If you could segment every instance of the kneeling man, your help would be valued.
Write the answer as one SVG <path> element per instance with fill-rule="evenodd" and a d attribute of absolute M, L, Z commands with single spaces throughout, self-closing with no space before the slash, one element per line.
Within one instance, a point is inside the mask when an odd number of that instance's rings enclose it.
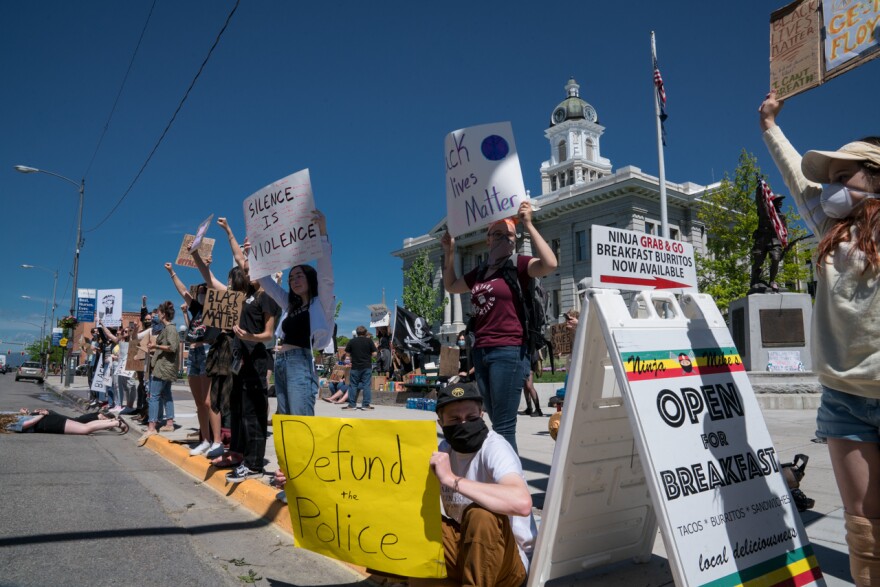
<path fill-rule="evenodd" d="M 524 479 L 521 462 L 512 447 L 503 437 L 488 429 L 483 419 L 482 398 L 475 383 L 461 383 L 448 386 L 440 391 L 436 408 L 439 422 L 445 439 L 431 458 L 430 464 L 441 485 L 441 498 L 445 514 L 442 521 L 444 550 L 449 578 L 466 585 L 518 587 L 524 582 L 536 534 L 536 528 L 531 514 L 532 500 Z"/>

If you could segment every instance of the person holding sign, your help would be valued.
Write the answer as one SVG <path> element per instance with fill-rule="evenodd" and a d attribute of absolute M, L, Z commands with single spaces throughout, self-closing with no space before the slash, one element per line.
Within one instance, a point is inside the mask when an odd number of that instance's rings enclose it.
<path fill-rule="evenodd" d="M 522 320 L 525 312 L 522 301 L 510 287 L 505 277 L 507 273 L 515 273 L 520 292 L 528 292 L 528 279 L 543 277 L 553 272 L 557 266 L 557 259 L 549 246 L 533 224 L 531 204 L 527 201 L 521 204 L 516 217 L 529 234 L 536 256 L 515 255 L 515 220 L 510 218 L 491 223 L 487 232 L 488 260 L 461 278 L 455 271 L 454 239 L 447 231 L 441 239 L 444 255 L 443 277 L 445 289 L 451 293 L 470 293 L 474 325 L 470 330 L 475 336 L 472 358 L 477 382 L 494 429 L 516 449 L 516 424 L 521 391 L 530 369 L 530 357 Z"/>
<path fill-rule="evenodd" d="M 139 440 L 139 446 L 143 446 L 149 437 L 158 433 L 157 428 L 161 401 L 166 420 L 166 424 L 162 427 L 162 431 L 174 431 L 174 406 L 171 387 L 178 376 L 178 356 L 180 341 L 176 327 L 173 323 L 175 312 L 174 305 L 169 299 L 159 305 L 157 312 L 159 318 L 164 327 L 155 340 L 149 343 L 151 375 L 148 396 L 148 429 Z"/>
<path fill-rule="evenodd" d="M 852 576 L 858 586 L 880 584 L 880 493 L 875 489 L 880 477 L 880 417 L 877 410 L 880 388 L 880 310 L 875 302 L 880 292 L 880 260 L 877 231 L 880 220 L 880 137 L 868 137 L 845 145 L 836 151 L 809 151 L 802 158 L 775 123 L 783 104 L 771 90 L 759 109 L 763 138 L 793 197 L 805 222 L 820 239 L 817 249 L 817 284 L 813 320 L 813 363 L 823 390 L 817 417 L 817 436 L 826 439 L 837 483 L 845 509 L 845 526 Z"/>
<path fill-rule="evenodd" d="M 317 269 L 305 264 L 291 267 L 288 277 L 289 291 L 285 291 L 270 275 L 260 278 L 259 283 L 268 295 L 280 306 L 285 309 L 276 333 L 281 342 L 275 353 L 274 371 L 278 414 L 314 416 L 314 408 L 319 389 L 317 372 L 314 364 L 313 349 L 322 349 L 328 346 L 332 341 L 335 306 L 333 270 L 331 260 L 331 247 L 327 233 L 325 216 L 316 209 L 312 214 L 312 221 L 318 225 L 323 255 L 317 259 Z M 249 249 L 249 245 L 245 245 L 245 257 Z"/>
<path fill-rule="evenodd" d="M 215 340 L 219 332 L 217 328 L 208 327 L 201 323 L 207 287 L 206 283 L 197 284 L 195 299 L 187 287 L 178 277 L 171 263 L 165 263 L 165 267 L 169 274 L 176 289 L 184 300 L 186 307 L 184 314 L 188 311 L 190 315 L 186 336 L 189 347 L 187 380 L 195 401 L 201 442 L 189 452 L 191 456 L 205 455 L 209 458 L 220 457 L 224 452 L 221 435 L 221 416 L 219 411 L 215 413 L 211 408 L 211 399 L 210 395 L 211 381 L 206 369 L 210 343 Z"/>
<path fill-rule="evenodd" d="M 439 391 L 436 410 L 444 438 L 430 460 L 431 468 L 441 484 L 441 500 L 447 516 L 442 518 L 443 543 L 448 577 L 464 585 L 482 585 L 518 587 L 524 582 L 537 532 L 531 513 L 532 500 L 524 478 L 520 459 L 509 444 L 498 434 L 488 429 L 483 419 L 483 396 L 474 383 L 457 383 Z"/>

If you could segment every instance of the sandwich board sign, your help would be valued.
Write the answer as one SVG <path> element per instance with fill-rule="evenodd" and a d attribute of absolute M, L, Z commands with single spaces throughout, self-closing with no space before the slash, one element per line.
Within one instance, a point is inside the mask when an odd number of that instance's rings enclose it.
<path fill-rule="evenodd" d="M 587 291 L 586 317 L 575 338 L 573 362 L 559 439 L 547 492 L 547 504 L 558 511 L 545 512 L 545 535 L 539 535 L 528 585 L 541 585 L 547 580 L 572 571 L 564 565 L 576 559 L 578 570 L 617 561 L 625 551 L 639 559 L 636 541 L 604 540 L 593 552 L 558 553 L 560 528 L 547 527 L 547 518 L 582 519 L 614 538 L 614 529 L 649 528 L 656 515 L 676 585 L 708 587 L 760 584 L 826 585 L 784 478 L 759 406 L 734 343 L 714 302 L 706 294 L 684 294 L 680 303 L 669 292 L 640 292 L 629 309 L 618 291 L 593 289 Z M 613 370 L 634 439 L 633 466 L 638 468 L 650 496 L 650 505 L 641 504 L 643 521 L 634 517 L 630 503 L 615 500 L 620 489 L 632 487 L 639 478 L 629 469 L 632 483 L 611 487 L 609 506 L 581 512 L 575 500 L 604 488 L 599 476 L 585 479 L 567 470 L 575 459 L 564 453 L 572 446 L 582 445 L 584 436 L 597 436 L 583 420 L 589 410 L 619 409 L 620 397 L 605 394 L 608 366 Z M 601 380 L 603 391 L 583 387 Z M 592 527 L 581 527 L 578 534 L 589 537 Z M 611 460 L 606 468 L 617 468 Z"/>
<path fill-rule="evenodd" d="M 595 287 L 616 288 L 630 290 L 645 290 L 650 289 L 684 291 L 697 291 L 697 281 L 693 245 L 673 239 L 664 238 L 650 234 L 598 225 L 593 225 L 591 233 L 592 263 L 592 282 Z"/>

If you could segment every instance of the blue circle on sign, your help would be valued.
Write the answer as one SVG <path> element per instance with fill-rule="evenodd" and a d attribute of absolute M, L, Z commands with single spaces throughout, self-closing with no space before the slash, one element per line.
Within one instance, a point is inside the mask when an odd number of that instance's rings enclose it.
<path fill-rule="evenodd" d="M 490 135 L 485 138 L 481 145 L 481 151 L 485 158 L 491 161 L 498 161 L 503 159 L 509 154 L 510 150 L 509 144 L 503 137 L 496 135 Z"/>

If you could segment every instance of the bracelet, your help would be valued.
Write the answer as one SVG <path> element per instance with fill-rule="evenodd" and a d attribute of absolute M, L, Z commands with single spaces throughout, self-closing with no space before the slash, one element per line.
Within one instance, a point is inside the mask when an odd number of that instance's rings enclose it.
<path fill-rule="evenodd" d="M 453 484 L 452 488 L 454 493 L 459 493 L 459 484 L 462 479 L 462 477 L 457 477 Z"/>
<path fill-rule="evenodd" d="M 176 273 L 171 273 L 171 277 L 173 278 L 176 277 Z"/>

